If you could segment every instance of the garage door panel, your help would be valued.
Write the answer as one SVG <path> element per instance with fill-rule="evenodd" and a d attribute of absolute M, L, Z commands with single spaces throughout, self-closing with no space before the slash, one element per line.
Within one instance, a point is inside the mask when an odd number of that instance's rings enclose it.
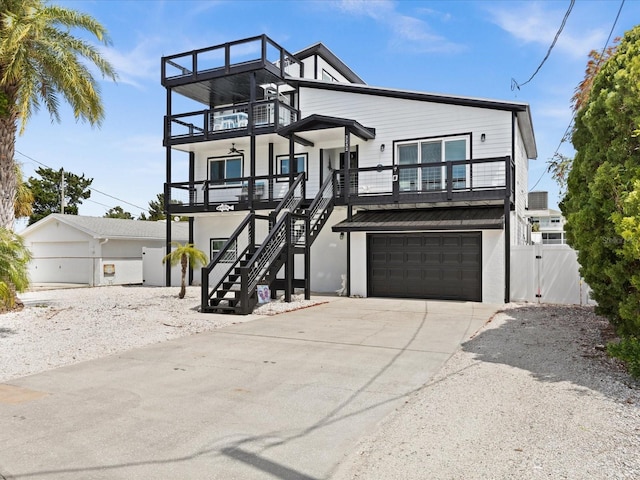
<path fill-rule="evenodd" d="M 405 259 L 404 257 L 405 262 L 412 264 L 419 264 L 421 263 L 422 255 L 420 252 L 407 252 L 405 255 Z"/>
<path fill-rule="evenodd" d="M 383 296 L 464 300 L 481 301 L 482 263 L 480 232 L 466 232 L 462 233 L 418 233 L 396 234 L 372 234 L 368 235 L 369 296 Z"/>

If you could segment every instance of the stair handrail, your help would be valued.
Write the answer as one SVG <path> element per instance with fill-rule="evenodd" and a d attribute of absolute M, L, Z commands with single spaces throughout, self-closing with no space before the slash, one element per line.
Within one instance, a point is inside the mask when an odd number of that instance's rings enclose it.
<path fill-rule="evenodd" d="M 277 219 L 279 214 L 286 209 L 291 212 L 296 209 L 305 197 L 305 173 L 301 172 L 298 176 L 280 202 L 271 214 L 274 219 Z M 299 196 L 294 195 L 299 188 L 301 191 Z"/>
<path fill-rule="evenodd" d="M 250 295 L 267 272 L 269 264 L 270 266 L 280 254 L 289 241 L 288 237 L 288 233 L 290 221 L 290 212 L 286 212 L 276 223 L 271 229 L 268 235 L 254 254 L 247 262 L 245 266 L 240 267 L 242 279 L 242 290 L 247 292 Z"/>
<path fill-rule="evenodd" d="M 334 200 L 334 175 L 329 175 L 322 185 L 308 209 L 309 218 L 313 221 L 315 215 L 321 208 L 324 209 Z M 310 225 L 311 233 L 319 220 L 319 219 Z"/>
<path fill-rule="evenodd" d="M 255 214 L 251 211 L 236 229 L 216 255 L 211 260 L 207 266 L 202 267 L 201 272 L 201 309 L 207 308 L 209 300 L 216 291 L 244 256 L 254 242 L 247 242 L 247 246 L 240 252 L 236 252 L 235 258 L 235 262 L 229 262 L 229 267 L 220 277 L 212 289 L 209 288 L 209 276 L 211 272 L 215 267 L 227 254 L 232 245 L 235 241 L 237 249 L 237 240 L 246 228 L 255 229 Z M 249 231 L 248 235 L 250 238 L 256 233 Z"/>

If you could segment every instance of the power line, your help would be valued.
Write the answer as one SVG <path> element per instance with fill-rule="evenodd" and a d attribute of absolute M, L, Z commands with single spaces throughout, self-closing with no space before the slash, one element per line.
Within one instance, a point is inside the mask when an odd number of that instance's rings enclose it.
<path fill-rule="evenodd" d="M 603 59 L 604 54 L 608 46 L 618 21 L 623 7 L 626 0 L 621 0 L 621 3 L 606 41 L 598 58 L 598 61 L 596 65 L 596 72 Z M 573 125 L 577 112 L 574 110 L 568 125 L 562 137 L 551 158 L 552 159 L 556 157 L 560 148 L 564 142 L 566 142 Z M 542 179 L 546 173 L 549 173 L 551 166 L 548 166 L 542 173 L 540 177 L 534 185 L 529 191 L 530 193 L 535 188 Z"/>
<path fill-rule="evenodd" d="M 89 187 L 89 190 L 105 196 L 109 197 L 118 201 L 134 207 L 146 213 L 147 208 L 141 207 L 122 199 L 109 194 L 103 192 L 93 187 Z M 53 168 L 15 149 L 15 152 L 32 161 L 46 168 L 54 170 Z M 95 201 L 89 200 L 97 204 L 104 206 L 108 208 L 113 208 Z"/>
<path fill-rule="evenodd" d="M 542 61 L 534 72 L 528 80 L 521 84 L 519 84 L 516 80 L 512 78 L 511 83 L 511 88 L 512 92 L 516 87 L 520 91 L 520 87 L 525 85 L 531 81 L 536 75 L 540 70 L 548 58 L 558 39 L 575 4 L 575 0 L 571 0 L 570 5 L 554 38 L 554 39 Z"/>

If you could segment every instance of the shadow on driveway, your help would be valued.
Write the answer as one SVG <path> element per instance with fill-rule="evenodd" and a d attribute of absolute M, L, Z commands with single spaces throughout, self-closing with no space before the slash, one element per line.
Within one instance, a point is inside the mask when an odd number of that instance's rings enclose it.
<path fill-rule="evenodd" d="M 478 361 L 509 365 L 516 368 L 529 371 L 534 378 L 542 382 L 567 382 L 612 396 L 611 384 L 603 386 L 603 375 L 619 382 L 621 391 L 613 395 L 625 394 L 628 385 L 640 386 L 629 377 L 616 359 L 608 358 L 603 346 L 613 338 L 608 322 L 594 313 L 592 307 L 546 305 L 515 308 L 503 311 L 500 315 L 506 319 L 499 327 L 486 329 L 463 345 L 463 350 L 475 354 Z M 592 361 L 585 362 L 585 357 Z"/>

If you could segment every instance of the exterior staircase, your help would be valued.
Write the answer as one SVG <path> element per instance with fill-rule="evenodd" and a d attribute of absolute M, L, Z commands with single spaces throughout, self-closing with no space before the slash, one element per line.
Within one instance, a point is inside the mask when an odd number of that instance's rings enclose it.
<path fill-rule="evenodd" d="M 201 312 L 219 313 L 250 314 L 258 302 L 257 285 L 268 285 L 272 291 L 275 286 L 285 291 L 285 300 L 289 302 L 294 287 L 293 274 L 293 254 L 302 253 L 308 263 L 311 246 L 328 220 L 334 205 L 334 176 L 329 176 L 308 208 L 304 210 L 300 208 L 305 196 L 304 172 L 297 177 L 279 204 L 268 216 L 249 213 L 233 234 L 207 266 L 202 268 Z M 266 234 L 262 240 L 257 239 L 257 232 L 261 222 L 265 222 Z M 278 279 L 276 275 L 285 265 L 285 279 Z M 305 297 L 309 297 L 308 279 L 305 279 Z"/>

